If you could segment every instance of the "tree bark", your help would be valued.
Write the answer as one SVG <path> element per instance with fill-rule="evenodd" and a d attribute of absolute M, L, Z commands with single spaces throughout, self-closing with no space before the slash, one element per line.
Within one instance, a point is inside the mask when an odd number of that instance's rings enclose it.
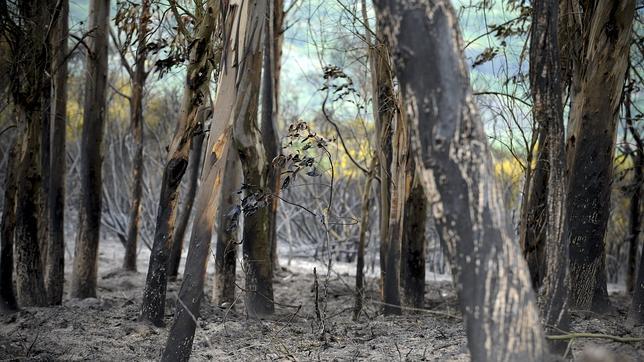
<path fill-rule="evenodd" d="M 545 264 L 544 297 L 543 313 L 547 332 L 551 334 L 569 330 L 568 292 L 570 285 L 567 265 L 568 241 L 563 234 L 564 206 L 565 199 L 564 160 L 564 136 L 560 62 L 557 33 L 559 4 L 557 0 L 535 0 L 533 4 L 530 50 L 530 80 L 533 102 L 533 114 L 541 129 L 542 134 L 546 135 L 548 173 L 545 218 L 545 258 L 540 262 Z M 564 354 L 568 342 L 555 341 L 550 344 L 553 350 Z"/>
<path fill-rule="evenodd" d="M 190 356 L 203 290 L 208 259 L 210 255 L 210 242 L 212 235 L 212 229 L 219 203 L 225 162 L 228 152 L 235 152 L 230 146 L 233 124 L 249 114 L 257 111 L 257 103 L 261 54 L 261 41 L 267 4 L 266 0 L 242 1 L 229 2 L 222 10 L 225 19 L 224 30 L 226 47 L 222 53 L 221 66 L 214 109 L 217 110 L 210 128 L 207 154 L 201 178 L 202 184 L 198 191 L 194 222 L 182 285 L 179 294 L 175 316 L 162 357 L 162 361 L 187 361 Z"/>
<path fill-rule="evenodd" d="M 238 192 L 242 185 L 241 172 L 239 156 L 234 152 L 229 152 L 226 159 L 225 170 L 226 176 L 222 183 L 221 198 L 217 218 L 217 232 L 215 254 L 215 264 L 213 292 L 213 300 L 216 304 L 221 306 L 226 304 L 231 305 L 235 302 L 237 247 L 239 240 L 239 233 L 238 229 L 239 221 L 239 211 L 234 209 L 240 206 L 240 202 Z"/>
<path fill-rule="evenodd" d="M 601 1 L 582 13 L 589 27 L 583 31 L 584 47 L 577 61 L 573 76 L 573 87 L 579 89 L 574 91 L 570 116 L 567 146 L 567 179 L 564 232 L 570 244 L 571 308 L 604 312 L 610 308 L 606 287 L 604 238 L 610 210 L 609 206 L 618 109 L 620 103 L 625 72 L 629 55 L 630 35 L 634 14 L 635 0 L 617 2 Z"/>
<path fill-rule="evenodd" d="M 6 173 L 4 195 L 4 207 L 2 215 L 2 221 L 0 225 L 1 248 L 0 255 L 0 313 L 13 311 L 18 309 L 15 294 L 13 280 L 13 270 L 14 260 L 13 256 L 15 227 L 16 223 L 16 216 L 15 211 L 18 182 L 17 175 L 17 163 L 18 153 L 21 149 L 19 136 L 14 140 L 8 155 Z"/>
<path fill-rule="evenodd" d="M 190 152 L 189 162 L 190 178 L 186 195 L 184 199 L 184 205 L 179 217 L 173 236 L 171 253 L 169 258 L 168 277 L 171 280 L 176 280 L 178 274 L 186 231 L 198 186 L 199 177 L 202 164 L 202 158 L 204 138 L 204 134 L 201 133 L 193 138 L 192 148 Z"/>
<path fill-rule="evenodd" d="M 147 57 L 147 44 L 148 26 L 150 19 L 150 0 L 143 0 L 141 4 L 141 12 L 137 32 L 137 46 L 136 57 L 132 82 L 131 108 L 130 111 L 132 140 L 134 144 L 134 153 L 132 159 L 132 177 L 131 194 L 132 202 L 130 207 L 128 223 L 127 238 L 125 246 L 125 255 L 123 265 L 124 269 L 130 271 L 137 271 L 136 265 L 137 247 L 140 217 L 140 209 L 142 194 L 143 166 L 143 124 L 144 120 L 143 115 L 143 94 L 147 73 L 145 69 L 145 64 Z"/>
<path fill-rule="evenodd" d="M 148 321 L 157 326 L 163 326 L 165 310 L 168 260 L 171 249 L 176 217 L 176 207 L 178 202 L 179 186 L 188 164 L 189 153 L 194 134 L 198 127 L 199 114 L 208 110 L 203 101 L 209 98 L 208 87 L 213 65 L 212 37 L 216 27 L 218 14 L 218 6 L 211 0 L 207 4 L 207 9 L 196 31 L 195 40 L 191 47 L 181 110 L 181 115 L 170 146 L 167 161 L 164 170 L 158 209 L 155 234 L 145 287 L 141 311 L 140 320 Z"/>
<path fill-rule="evenodd" d="M 89 29 L 93 29 L 92 34 L 86 41 L 89 50 L 87 61 L 86 82 L 81 150 L 81 191 L 81 203 L 79 211 L 79 229 L 75 247 L 73 270 L 71 284 L 71 297 L 76 298 L 82 298 L 96 297 L 97 268 L 98 246 L 100 237 L 102 182 L 102 161 L 101 148 L 105 118 L 107 75 L 108 35 L 110 4 L 110 0 L 92 0 L 90 4 Z"/>
<path fill-rule="evenodd" d="M 374 158 L 371 163 L 364 187 L 362 198 L 361 216 L 359 238 L 357 254 L 356 277 L 355 296 L 354 303 L 353 320 L 357 321 L 361 313 L 363 305 L 364 289 L 364 261 L 367 233 L 369 228 L 371 193 L 373 178 L 376 171 L 376 158 Z"/>
<path fill-rule="evenodd" d="M 67 73 L 67 48 L 69 5 L 68 0 L 62 0 L 60 14 L 53 31 L 52 44 L 52 72 L 53 76 L 52 89 L 53 98 L 51 115 L 53 122 L 51 132 L 51 157 L 48 200 L 49 208 L 49 245 L 47 249 L 47 260 L 45 272 L 45 284 L 47 292 L 48 304 L 53 305 L 58 305 L 62 303 L 64 280 L 64 258 L 65 250 L 64 229 L 66 150 L 66 139 Z"/>
<path fill-rule="evenodd" d="M 517 243 L 513 240 L 499 191 L 495 183 L 490 151 L 479 115 L 472 96 L 456 14 L 447 0 L 410 0 L 406 1 L 378 0 L 376 4 L 376 15 L 382 22 L 392 48 L 398 77 L 406 104 L 405 109 L 413 131 L 412 145 L 416 154 L 422 183 L 425 188 L 439 232 L 450 257 L 466 329 L 472 360 L 479 361 L 513 360 L 540 361 L 545 357 L 544 336 L 540 324 L 535 298 L 531 288 L 528 270 Z"/>
<path fill-rule="evenodd" d="M 426 197 L 418 176 L 414 175 L 414 164 L 412 160 L 411 165 L 408 169 L 408 179 L 405 186 L 407 198 L 405 202 L 404 221 L 404 231 L 402 243 L 401 262 L 401 274 L 404 305 L 414 308 L 423 308 L 425 289 L 425 266 L 426 240 L 425 235 L 427 218 L 428 218 Z"/>

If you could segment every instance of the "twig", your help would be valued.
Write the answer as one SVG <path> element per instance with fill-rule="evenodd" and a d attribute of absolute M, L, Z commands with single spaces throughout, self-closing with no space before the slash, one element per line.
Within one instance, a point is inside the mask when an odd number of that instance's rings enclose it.
<path fill-rule="evenodd" d="M 610 339 L 615 341 L 628 343 L 629 342 L 640 342 L 644 341 L 644 337 L 623 337 L 605 334 L 593 333 L 577 332 L 579 333 L 572 333 L 557 335 L 548 335 L 545 337 L 549 340 L 563 340 L 579 338 L 599 338 Z"/>

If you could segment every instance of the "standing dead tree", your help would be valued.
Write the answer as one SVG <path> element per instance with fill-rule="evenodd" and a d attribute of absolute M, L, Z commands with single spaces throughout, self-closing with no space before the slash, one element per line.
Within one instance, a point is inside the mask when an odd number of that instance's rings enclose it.
<path fill-rule="evenodd" d="M 610 211 L 609 207 L 618 112 L 629 54 L 630 37 L 635 8 L 635 0 L 619 1 L 597 1 L 585 7 L 576 1 L 570 1 L 572 8 L 566 9 L 568 18 L 562 20 L 573 24 L 567 35 L 569 42 L 574 42 L 571 89 L 572 99 L 566 149 L 567 165 L 567 177 L 564 228 L 563 232 L 570 246 L 571 308 L 604 312 L 610 308 L 606 283 L 604 238 Z"/>
<path fill-rule="evenodd" d="M 201 178 L 202 184 L 198 192 L 193 228 L 183 281 L 179 294 L 175 316 L 162 357 L 162 361 L 187 361 L 190 356 L 204 286 L 207 262 L 210 255 L 210 245 L 216 213 L 219 207 L 223 174 L 228 152 L 235 152 L 231 147 L 232 127 L 236 122 L 245 123 L 243 118 L 257 112 L 259 77 L 261 57 L 261 42 L 264 31 L 267 4 L 266 0 L 242 1 L 230 1 L 222 10 L 224 45 L 214 109 L 216 109 L 210 129 L 206 158 Z M 270 259 L 270 248 L 267 255 Z"/>
<path fill-rule="evenodd" d="M 136 271 L 136 258 L 141 202 L 143 191 L 143 109 L 143 94 L 148 72 L 145 65 L 149 49 L 154 49 L 155 44 L 149 44 L 149 26 L 151 18 L 151 0 L 144 0 L 139 4 L 135 5 L 129 2 L 119 2 L 119 6 L 115 20 L 119 33 L 125 33 L 125 39 L 122 43 L 119 37 L 111 33 L 123 66 L 131 80 L 131 94 L 128 99 L 130 107 L 130 123 L 132 139 L 134 146 L 134 153 L 132 157 L 132 165 L 131 202 L 128 221 L 123 268 L 130 271 Z M 134 64 L 132 65 L 127 58 L 127 53 L 132 46 L 136 47 L 134 53 Z M 136 33 L 135 41 L 133 33 Z"/>
<path fill-rule="evenodd" d="M 80 175 L 81 181 L 81 199 L 79 213 L 79 228 L 75 248 L 73 269 L 71 285 L 71 296 L 75 298 L 83 298 L 96 297 L 97 264 L 101 219 L 102 174 L 102 163 L 101 148 L 105 118 L 106 106 L 108 35 L 110 4 L 110 0 L 92 0 L 90 4 L 89 27 L 91 34 L 87 40 L 88 48 L 86 80 L 81 147 Z"/>
<path fill-rule="evenodd" d="M 481 120 L 473 100 L 456 14 L 447 0 L 412 0 L 400 2 L 391 0 L 377 0 L 376 13 L 391 44 L 397 72 L 405 102 L 405 109 L 413 131 L 412 143 L 425 188 L 438 229 L 450 257 L 466 328 L 472 359 L 482 361 L 510 360 L 537 361 L 543 360 L 545 352 L 544 339 L 534 295 L 531 288 L 528 270 L 517 243 L 513 239 L 494 179 L 491 156 Z"/>
<path fill-rule="evenodd" d="M 189 59 L 180 116 L 169 150 L 163 174 L 156 224 L 156 228 L 147 276 L 140 316 L 141 320 L 148 321 L 158 326 L 164 325 L 168 260 L 172 246 L 172 236 L 174 232 L 180 183 L 188 164 L 189 154 L 194 135 L 199 128 L 199 113 L 208 111 L 205 101 L 209 99 L 208 87 L 213 67 L 213 39 L 219 15 L 219 8 L 215 1 L 211 0 L 205 4 L 205 9 L 198 8 L 196 14 L 198 23 L 193 34 L 189 34 L 176 10 L 176 4 L 171 4 L 179 28 L 189 45 Z"/>

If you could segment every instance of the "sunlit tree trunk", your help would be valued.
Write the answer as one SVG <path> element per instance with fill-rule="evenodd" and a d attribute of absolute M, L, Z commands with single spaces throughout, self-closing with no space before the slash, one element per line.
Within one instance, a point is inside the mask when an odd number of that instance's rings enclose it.
<path fill-rule="evenodd" d="M 466 329 L 472 361 L 498 361 L 503 360 L 540 361 L 544 359 L 544 337 L 527 267 L 516 242 L 512 239 L 500 192 L 496 186 L 490 153 L 482 123 L 473 99 L 467 68 L 462 51 L 463 46 L 456 15 L 450 3 L 444 0 L 413 0 L 401 2 L 390 0 L 377 0 L 376 15 L 382 23 L 390 42 L 405 104 L 405 110 L 413 131 L 412 142 L 424 186 L 439 233 L 450 258 Z"/>
<path fill-rule="evenodd" d="M 604 312 L 610 308 L 606 287 L 604 238 L 610 211 L 610 197 L 617 118 L 629 53 L 630 37 L 635 5 L 635 0 L 619 1 L 600 1 L 583 11 L 583 49 L 578 56 L 573 76 L 573 96 L 566 149 L 567 155 L 567 181 L 564 232 L 570 244 L 571 308 Z"/>
<path fill-rule="evenodd" d="M 132 81 L 131 107 L 130 111 L 132 140 L 134 145 L 134 153 L 132 159 L 132 169 L 131 202 L 128 221 L 127 240 L 125 246 L 125 255 L 123 265 L 123 269 L 131 271 L 136 271 L 136 256 L 140 217 L 140 210 L 142 194 L 143 166 L 143 94 L 147 73 L 145 69 L 145 64 L 147 57 L 147 46 L 148 26 L 150 19 L 150 0 L 143 0 L 141 4 L 141 12 L 137 32 L 137 47 L 136 56 Z"/>
<path fill-rule="evenodd" d="M 237 245 L 239 242 L 239 232 L 238 228 L 240 213 L 237 209 L 240 204 L 238 192 L 241 188 L 242 184 L 242 177 L 239 157 L 236 152 L 228 152 L 225 167 L 225 172 L 226 176 L 222 182 L 221 197 L 217 218 L 214 277 L 213 294 L 213 300 L 217 305 L 232 304 L 235 299 L 235 289 L 237 250 Z"/>
<path fill-rule="evenodd" d="M 168 277 L 171 281 L 177 278 L 179 269 L 185 236 L 198 186 L 199 177 L 202 164 L 202 159 L 204 138 L 204 133 L 201 133 L 193 138 L 189 159 L 189 170 L 190 176 L 186 194 L 182 211 L 179 215 L 177 224 L 172 239 L 172 250 L 169 258 Z"/>
<path fill-rule="evenodd" d="M 62 0 L 60 13 L 54 29 L 51 43 L 53 53 L 52 68 L 52 105 L 51 116 L 52 120 L 51 139 L 51 155 L 48 202 L 49 206 L 49 245 L 47 249 L 47 261 L 45 269 L 45 283 L 49 305 L 58 305 L 62 303 L 64 280 L 64 260 L 65 248 L 64 229 L 66 150 L 66 138 L 67 78 L 67 51 L 69 5 L 68 0 Z"/>
<path fill-rule="evenodd" d="M 261 60 L 261 42 L 267 5 L 266 0 L 254 0 L 252 1 L 232 1 L 221 11 L 225 20 L 224 29 L 226 48 L 222 51 L 221 67 L 214 107 L 216 111 L 211 125 L 205 162 L 201 178 L 202 182 L 196 199 L 195 216 L 183 280 L 179 294 L 175 316 L 162 357 L 162 361 L 187 361 L 190 356 L 196 325 L 195 317 L 199 316 L 199 310 L 202 297 L 208 259 L 211 255 L 210 244 L 213 226 L 219 206 L 227 153 L 236 151 L 231 146 L 232 126 L 251 113 L 256 114 Z M 267 258 L 271 258 L 269 248 Z M 231 29 L 238 29 L 234 33 Z"/>
<path fill-rule="evenodd" d="M 569 330 L 568 291 L 570 286 L 567 265 L 568 241 L 563 234 L 564 207 L 565 193 L 564 170 L 565 164 L 563 114 L 560 68 L 559 64 L 560 58 L 557 37 L 558 16 L 559 6 L 558 0 L 534 0 L 533 5 L 530 50 L 530 80 L 533 102 L 533 114 L 541 129 L 546 136 L 548 170 L 545 224 L 545 258 L 540 262 L 545 263 L 544 298 L 543 312 L 546 328 L 549 333 L 558 333 Z M 567 346 L 567 341 L 551 343 L 554 350 L 564 353 Z"/>
<path fill-rule="evenodd" d="M 81 203 L 79 211 L 79 227 L 75 248 L 73 270 L 71 284 L 71 296 L 75 298 L 83 298 L 96 297 L 97 267 L 98 248 L 100 233 L 101 206 L 102 162 L 101 148 L 105 118 L 107 75 L 108 35 L 110 4 L 110 0 L 92 0 L 90 4 L 89 27 L 92 31 L 92 35 L 86 39 L 88 46 L 87 66 L 82 138 L 81 142 L 80 191 Z"/>
<path fill-rule="evenodd" d="M 167 279 L 168 260 L 172 246 L 172 236 L 174 232 L 179 191 L 179 186 L 188 164 L 189 154 L 195 131 L 199 128 L 199 113 L 208 111 L 204 101 L 210 97 L 208 89 L 213 63 L 212 37 L 216 27 L 218 14 L 218 6 L 215 1 L 211 0 L 206 5 L 206 12 L 201 19 L 194 35 L 195 44 L 191 46 L 180 116 L 169 150 L 163 175 L 158 208 L 155 233 L 141 309 L 140 319 L 158 326 L 164 325 Z"/>

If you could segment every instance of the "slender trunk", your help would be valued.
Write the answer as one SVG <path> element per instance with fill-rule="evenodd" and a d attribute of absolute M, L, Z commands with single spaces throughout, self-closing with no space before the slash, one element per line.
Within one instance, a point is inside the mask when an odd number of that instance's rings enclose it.
<path fill-rule="evenodd" d="M 563 233 L 564 207 L 565 200 L 563 107 L 561 93 L 560 57 L 557 39 L 557 30 L 559 5 L 558 0 L 536 0 L 533 4 L 530 51 L 530 80 L 534 107 L 532 113 L 541 126 L 541 130 L 546 136 L 548 170 L 545 227 L 545 259 L 541 260 L 546 270 L 543 289 L 545 302 L 543 312 L 547 332 L 554 333 L 569 330 L 568 292 L 569 288 L 569 278 L 567 265 L 568 245 Z M 551 343 L 552 349 L 560 353 L 564 353 L 568 343 L 559 341 Z"/>
<path fill-rule="evenodd" d="M 402 241 L 401 264 L 401 276 L 403 288 L 403 301 L 405 305 L 415 308 L 423 308 L 425 289 L 425 265 L 426 241 L 425 237 L 427 217 L 428 219 L 426 197 L 418 176 L 414 175 L 413 160 L 412 165 L 408 170 L 409 174 L 406 184 L 407 192 L 406 191 L 407 198 L 405 204 L 404 232 Z"/>
<path fill-rule="evenodd" d="M 189 169 L 190 175 L 187 192 L 184 201 L 183 209 L 179 216 L 173 236 L 171 253 L 169 258 L 168 275 L 169 280 L 176 280 L 178 274 L 186 231 L 198 186 L 199 177 L 202 164 L 202 158 L 204 138 L 204 134 L 202 133 L 194 137 L 189 159 Z"/>
<path fill-rule="evenodd" d="M 407 113 L 413 132 L 413 145 L 421 174 L 421 180 L 426 191 L 438 229 L 451 260 L 472 359 L 478 361 L 516 360 L 527 361 L 541 361 L 545 356 L 544 337 L 532 288 L 528 270 L 517 243 L 513 240 L 499 191 L 495 183 L 490 151 L 477 108 L 473 101 L 456 15 L 450 3 L 444 0 L 418 0 L 411 4 L 390 0 L 377 0 L 376 15 L 383 24 L 390 41 Z"/>
<path fill-rule="evenodd" d="M 376 159 L 374 158 L 371 163 L 367 177 L 364 187 L 362 198 L 361 216 L 359 238 L 357 256 L 355 295 L 353 317 L 354 321 L 358 320 L 362 310 L 364 293 L 364 263 L 365 247 L 368 229 L 369 229 L 370 209 L 372 183 L 374 176 L 376 164 Z"/>
<path fill-rule="evenodd" d="M 17 174 L 17 163 L 18 153 L 21 148 L 19 135 L 13 142 L 8 155 L 4 194 L 4 209 L 2 215 L 2 221 L 0 225 L 1 248 L 0 253 L 0 313 L 16 310 L 18 308 L 15 295 L 13 281 L 13 268 L 14 262 L 13 258 L 14 240 L 14 236 L 16 221 L 15 206 L 18 183 Z"/>
<path fill-rule="evenodd" d="M 64 227 L 65 179 L 65 161 L 67 86 L 67 64 L 66 60 L 67 54 L 68 24 L 69 5 L 68 0 L 62 0 L 61 9 L 52 40 L 53 57 L 52 66 L 53 81 L 52 86 L 53 99 L 51 116 L 53 121 L 51 132 L 51 157 L 49 185 L 49 245 L 47 249 L 47 262 L 45 272 L 45 282 L 49 305 L 58 305 L 62 303 L 64 280 L 64 256 L 65 252 Z"/>
<path fill-rule="evenodd" d="M 140 217 L 140 208 L 142 195 L 143 163 L 143 92 L 147 75 L 145 68 L 145 64 L 147 57 L 147 49 L 146 38 L 148 34 L 148 26 L 150 18 L 150 0 L 143 0 L 141 4 L 141 12 L 137 32 L 137 47 L 136 58 L 132 83 L 131 108 L 130 114 L 132 138 L 134 146 L 134 154 L 132 158 L 132 178 L 131 193 L 132 203 L 130 207 L 128 224 L 127 237 L 123 267 L 125 270 L 136 271 L 136 254 Z"/>
<path fill-rule="evenodd" d="M 567 147 L 567 183 L 564 228 L 564 234 L 570 244 L 571 308 L 604 312 L 610 308 L 606 287 L 604 238 L 610 210 L 609 206 L 618 110 L 629 53 L 630 35 L 634 14 L 635 0 L 614 2 L 602 1 L 582 15 L 589 19 L 587 32 L 585 36 L 585 52 L 582 52 L 583 66 L 577 66 L 575 77 L 579 85 L 574 95 L 570 117 Z"/>
<path fill-rule="evenodd" d="M 266 158 L 269 163 L 281 153 L 281 149 L 277 129 L 277 110 L 279 90 L 278 86 L 282 37 L 282 23 L 283 17 L 282 0 L 269 1 L 268 15 L 266 19 L 266 26 L 267 32 L 263 42 L 262 104 L 261 123 L 261 134 L 266 153 Z M 278 197 L 271 197 L 269 201 L 269 241 L 271 248 L 271 259 L 273 270 L 279 270 L 276 233 L 277 209 L 279 201 Z M 271 193 L 279 195 L 281 183 L 280 179 L 281 169 L 275 165 L 270 165 L 268 172 L 268 179 L 267 184 Z"/>
<path fill-rule="evenodd" d="M 41 146 L 40 156 L 41 188 L 39 196 L 40 209 L 38 235 L 41 264 L 41 270 L 45 270 L 47 262 L 47 252 L 49 244 L 49 204 L 48 197 L 49 193 L 51 154 L 50 155 L 51 139 L 51 130 L 52 126 L 51 117 L 51 105 L 52 107 L 51 93 L 52 83 L 51 72 L 46 72 L 43 77 L 42 112 L 42 121 L 39 138 Z M 44 69 L 51 69 L 51 58 L 47 56 L 47 62 Z"/>
<path fill-rule="evenodd" d="M 261 60 L 261 39 L 267 4 L 265 0 L 256 0 L 251 2 L 230 3 L 222 10 L 225 21 L 223 34 L 230 36 L 225 42 L 228 46 L 222 53 L 221 66 L 214 109 L 218 110 L 210 128 L 206 159 L 201 177 L 202 184 L 198 191 L 193 228 L 184 276 L 174 319 L 162 357 L 162 361 L 187 361 L 190 357 L 196 324 L 203 292 L 207 263 L 211 254 L 210 245 L 213 224 L 218 210 L 221 193 L 221 186 L 228 152 L 234 152 L 230 144 L 233 125 L 257 110 L 257 102 Z M 235 59 L 245 59 L 236 63 Z M 235 33 L 230 29 L 239 29 Z"/>
<path fill-rule="evenodd" d="M 86 39 L 89 50 L 87 61 L 86 82 L 81 153 L 80 191 L 81 201 L 79 212 L 79 229 L 75 247 L 73 270 L 71 284 L 71 297 L 76 298 L 83 298 L 96 297 L 97 268 L 98 246 L 100 237 L 102 182 L 102 161 L 101 148 L 105 118 L 107 75 L 108 36 L 110 0 L 92 0 L 90 4 L 89 27 L 92 31 L 92 37 Z"/>
<path fill-rule="evenodd" d="M 527 203 L 522 216 L 520 231 L 520 244 L 529 268 L 533 287 L 537 291 L 542 284 L 545 273 L 545 249 L 546 225 L 547 211 L 546 202 L 548 191 L 549 166 L 548 159 L 549 157 L 547 139 L 547 126 L 539 123 L 538 132 L 538 147 L 536 164 L 530 182 L 529 191 L 525 197 L 527 198 Z"/>
<path fill-rule="evenodd" d="M 240 162 L 238 155 L 234 152 L 229 152 L 226 159 L 225 170 L 226 176 L 222 183 L 221 198 L 217 218 L 217 231 L 215 255 L 215 264 L 213 292 L 213 301 L 218 305 L 232 305 L 235 300 L 235 288 L 237 252 L 238 237 L 239 213 L 235 208 L 239 206 L 239 199 L 238 192 L 242 186 Z"/>
<path fill-rule="evenodd" d="M 644 325 L 644 251 L 640 259 L 639 269 L 637 277 L 637 281 L 636 285 L 634 289 L 632 302 L 628 313 L 627 320 L 629 324 L 640 325 Z"/>

